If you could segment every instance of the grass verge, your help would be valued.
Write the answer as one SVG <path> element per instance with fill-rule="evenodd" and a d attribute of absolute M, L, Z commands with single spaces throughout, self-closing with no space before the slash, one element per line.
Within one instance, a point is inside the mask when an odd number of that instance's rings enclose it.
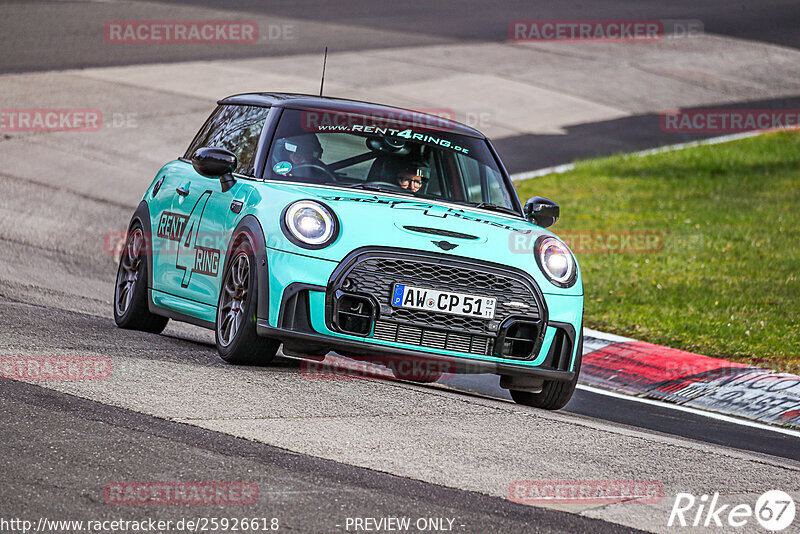
<path fill-rule="evenodd" d="M 535 195 L 547 196 L 560 204 L 562 217 L 552 229 L 570 243 L 582 268 L 585 294 L 585 322 L 588 327 L 703 354 L 794 372 L 800 369 L 800 132 L 779 132 L 716 145 L 703 146 L 645 156 L 622 155 L 578 163 L 573 171 L 519 182 L 516 187 L 523 200 Z"/>

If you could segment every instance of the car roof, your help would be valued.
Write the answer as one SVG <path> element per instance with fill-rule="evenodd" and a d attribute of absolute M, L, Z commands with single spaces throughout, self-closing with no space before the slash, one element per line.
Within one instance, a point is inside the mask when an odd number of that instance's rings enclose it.
<path fill-rule="evenodd" d="M 378 116 L 390 119 L 400 117 L 402 121 L 429 125 L 437 129 L 474 137 L 485 138 L 484 134 L 464 124 L 435 115 L 408 109 L 348 99 L 291 93 L 246 93 L 229 96 L 217 102 L 219 104 L 232 104 L 277 107 L 284 107 L 294 109 L 310 109 Z"/>

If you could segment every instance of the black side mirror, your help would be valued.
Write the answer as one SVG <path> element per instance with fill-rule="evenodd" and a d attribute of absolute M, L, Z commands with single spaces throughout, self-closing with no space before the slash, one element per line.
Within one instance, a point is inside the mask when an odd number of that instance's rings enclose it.
<path fill-rule="evenodd" d="M 545 228 L 553 225 L 558 220 L 560 213 L 560 209 L 558 204 L 550 200 L 543 197 L 536 196 L 531 198 L 525 203 L 524 210 L 524 214 L 527 220 L 535 223 L 540 226 Z"/>
<path fill-rule="evenodd" d="M 195 170 L 200 174 L 207 177 L 214 178 L 219 177 L 222 187 L 223 192 L 229 190 L 235 182 L 235 180 L 231 173 L 236 169 L 238 163 L 236 155 L 226 149 L 214 147 L 205 147 L 197 150 L 192 157 L 192 164 Z"/>

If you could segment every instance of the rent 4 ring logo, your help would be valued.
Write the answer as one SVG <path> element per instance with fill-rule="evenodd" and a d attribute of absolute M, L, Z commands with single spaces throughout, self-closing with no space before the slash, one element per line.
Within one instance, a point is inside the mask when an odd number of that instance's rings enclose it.
<path fill-rule="evenodd" d="M 677 493 L 667 524 L 670 527 L 740 527 L 751 526 L 753 518 L 765 529 L 772 531 L 782 531 L 793 523 L 796 513 L 795 502 L 788 493 L 778 490 L 770 490 L 758 497 L 754 507 L 746 503 L 724 503 L 717 492 L 710 496 L 705 493 L 699 497 L 686 493 Z"/>

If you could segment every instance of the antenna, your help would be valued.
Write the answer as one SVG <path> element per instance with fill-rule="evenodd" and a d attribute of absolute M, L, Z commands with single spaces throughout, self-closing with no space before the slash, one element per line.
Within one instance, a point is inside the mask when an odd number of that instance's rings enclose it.
<path fill-rule="evenodd" d="M 320 91 L 319 96 L 321 97 L 323 93 L 323 86 L 324 82 L 325 70 L 327 59 L 327 55 L 328 47 L 326 46 L 324 50 L 324 59 L 322 72 L 322 76 L 320 86 Z"/>

